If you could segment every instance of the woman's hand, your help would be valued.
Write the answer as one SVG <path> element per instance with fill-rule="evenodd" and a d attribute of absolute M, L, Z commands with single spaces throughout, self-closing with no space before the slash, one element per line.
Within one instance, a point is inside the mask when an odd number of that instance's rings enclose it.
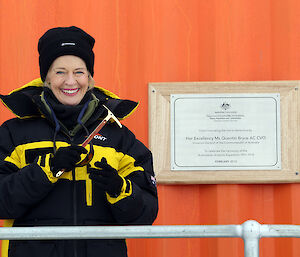
<path fill-rule="evenodd" d="M 83 147 L 81 146 L 73 145 L 75 146 L 62 147 L 61 146 L 50 160 L 50 168 L 54 176 L 55 176 L 58 171 L 63 170 L 66 172 L 71 171 L 76 165 L 78 163 L 82 160 L 81 155 L 82 154 L 87 154 L 88 151 Z"/>
<path fill-rule="evenodd" d="M 76 164 L 86 157 L 84 156 L 82 159 L 82 154 L 86 155 L 87 151 L 84 147 L 80 146 L 69 146 L 67 147 L 60 147 L 55 154 L 49 153 L 45 155 L 39 156 L 36 161 L 36 164 L 39 165 L 52 183 L 55 183 L 58 179 L 56 176 L 57 173 L 62 170 L 65 172 L 68 172 L 75 168 Z"/>
<path fill-rule="evenodd" d="M 100 162 L 95 162 L 95 164 L 94 164 L 96 168 L 89 168 L 89 172 L 90 174 L 89 176 L 95 183 L 112 197 L 116 198 L 120 195 L 123 184 L 126 180 L 119 175 L 118 174 L 117 170 L 112 167 L 108 164 L 106 159 L 103 157 Z"/>

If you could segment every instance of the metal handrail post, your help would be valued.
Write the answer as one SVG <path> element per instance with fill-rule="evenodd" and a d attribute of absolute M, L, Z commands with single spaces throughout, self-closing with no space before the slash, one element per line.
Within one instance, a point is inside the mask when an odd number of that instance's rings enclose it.
<path fill-rule="evenodd" d="M 247 257 L 259 257 L 259 241 L 261 237 L 261 234 L 260 229 L 261 225 L 257 222 L 253 220 L 248 220 L 242 224 L 242 237 L 244 241 L 244 256 Z"/>

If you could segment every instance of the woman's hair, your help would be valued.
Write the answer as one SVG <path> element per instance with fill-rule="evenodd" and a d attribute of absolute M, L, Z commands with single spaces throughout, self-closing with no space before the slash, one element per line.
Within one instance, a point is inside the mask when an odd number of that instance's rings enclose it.
<path fill-rule="evenodd" d="M 92 89 L 92 87 L 93 89 L 95 85 L 95 81 L 91 74 L 89 74 L 89 81 L 88 90 Z"/>
<path fill-rule="evenodd" d="M 94 79 L 90 73 L 91 72 L 88 72 L 88 76 L 89 80 L 88 90 L 93 89 L 95 84 L 95 80 Z M 51 90 L 51 85 L 47 80 L 47 76 L 44 82 L 43 81 L 43 86 L 46 87 L 50 88 Z"/>

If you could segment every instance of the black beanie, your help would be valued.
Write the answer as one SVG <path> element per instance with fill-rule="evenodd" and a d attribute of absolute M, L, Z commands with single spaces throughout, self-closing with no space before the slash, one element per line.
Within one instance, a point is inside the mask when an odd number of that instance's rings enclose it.
<path fill-rule="evenodd" d="M 85 61 L 88 70 L 93 77 L 94 71 L 94 57 L 93 48 L 95 41 L 95 39 L 80 28 L 73 26 L 69 27 L 61 27 L 53 28 L 49 30 L 39 39 L 38 46 L 39 57 L 40 73 L 42 81 L 45 81 L 46 76 L 51 65 L 55 59 L 61 56 L 66 55 L 74 55 L 79 57 Z"/>

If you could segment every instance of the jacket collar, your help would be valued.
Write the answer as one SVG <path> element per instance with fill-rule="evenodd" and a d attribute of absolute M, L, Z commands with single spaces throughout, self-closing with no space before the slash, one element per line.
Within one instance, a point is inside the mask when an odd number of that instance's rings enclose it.
<path fill-rule="evenodd" d="M 26 118 L 37 117 L 45 116 L 45 113 L 41 112 L 41 111 L 38 105 L 35 101 L 34 98 L 41 95 L 43 91 L 43 83 L 40 78 L 32 81 L 28 83 L 20 88 L 14 90 L 7 95 L 0 95 L 0 99 L 6 107 L 18 117 L 22 119 Z M 93 92 L 94 96 L 106 105 L 114 114 L 118 119 L 122 120 L 129 116 L 134 112 L 138 105 L 138 103 L 130 100 L 123 100 L 113 93 L 103 88 L 99 87 L 94 87 Z"/>

